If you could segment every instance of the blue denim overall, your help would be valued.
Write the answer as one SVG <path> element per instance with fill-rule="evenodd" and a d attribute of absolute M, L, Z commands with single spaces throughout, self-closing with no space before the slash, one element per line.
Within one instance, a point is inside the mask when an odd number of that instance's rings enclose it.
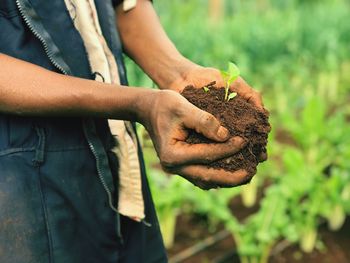
<path fill-rule="evenodd" d="M 117 203 L 118 161 L 109 151 L 114 145 L 105 119 L 23 117 L 0 113 L 0 263 L 68 263 L 167 262 L 166 256 L 153 204 L 145 174 L 142 154 L 139 148 L 145 204 L 146 221 L 150 223 L 151 227 L 130 220 L 121 216 L 110 208 Z M 70 18 L 63 0 L 0 0 L 0 52 L 35 64 L 58 73 L 89 79 L 93 79 L 83 43 Z M 120 42 L 116 30 L 114 12 L 111 1 L 103 0 L 95 0 L 102 30 L 108 44 L 118 62 L 120 79 L 123 85 L 127 84 Z"/>

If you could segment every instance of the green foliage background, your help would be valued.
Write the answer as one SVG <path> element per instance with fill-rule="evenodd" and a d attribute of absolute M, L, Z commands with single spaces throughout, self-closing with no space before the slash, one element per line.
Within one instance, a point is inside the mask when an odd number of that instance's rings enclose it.
<path fill-rule="evenodd" d="M 202 65 L 221 68 L 225 68 L 227 61 L 233 61 L 239 66 L 242 76 L 256 89 L 262 92 L 266 108 L 270 110 L 270 118 L 273 129 L 269 138 L 269 160 L 260 166 L 253 186 L 206 192 L 196 189 L 177 176 L 167 176 L 154 165 L 157 161 L 150 143 L 145 140 L 145 150 L 149 175 L 161 223 L 179 213 L 197 213 L 207 215 L 209 225 L 214 229 L 218 222 L 223 222 L 232 233 L 237 243 L 242 262 L 266 262 L 271 249 L 282 240 L 300 244 L 301 249 L 306 252 L 321 247 L 317 241 L 317 230 L 320 224 L 328 222 L 330 229 L 337 229 L 341 226 L 346 214 L 350 214 L 350 94 L 350 2 L 345 0 L 249 0 L 225 1 L 225 7 L 221 20 L 215 21 L 210 19 L 207 0 L 155 0 L 154 4 L 165 29 L 178 48 L 185 56 Z M 264 195 L 259 204 L 260 210 L 242 223 L 226 209 L 228 201 L 238 195 L 252 200 L 257 187 L 263 190 Z M 153 87 L 152 82 L 128 59 L 127 67 L 131 85 Z"/>

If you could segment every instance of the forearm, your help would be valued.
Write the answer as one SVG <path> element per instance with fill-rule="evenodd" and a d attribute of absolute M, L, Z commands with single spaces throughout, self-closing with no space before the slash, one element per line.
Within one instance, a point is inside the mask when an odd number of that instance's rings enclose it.
<path fill-rule="evenodd" d="M 4 55 L 0 54 L 0 112 L 27 116 L 61 116 L 82 117 L 89 116 L 130 120 L 138 120 L 140 112 L 147 102 L 147 98 L 150 98 L 155 91 L 138 88 L 124 87 L 117 85 L 106 84 L 84 79 L 67 76 L 52 72 L 32 64 Z"/>
<path fill-rule="evenodd" d="M 124 48 L 127 53 L 157 84 L 161 88 L 175 88 L 170 85 L 176 80 L 184 77 L 189 68 L 194 66 L 194 64 L 182 56 L 168 37 L 164 31 L 155 12 L 151 2 L 147 0 L 139 0 L 137 6 L 129 12 L 123 12 L 121 4 L 117 9 L 117 25 L 120 33 Z"/>

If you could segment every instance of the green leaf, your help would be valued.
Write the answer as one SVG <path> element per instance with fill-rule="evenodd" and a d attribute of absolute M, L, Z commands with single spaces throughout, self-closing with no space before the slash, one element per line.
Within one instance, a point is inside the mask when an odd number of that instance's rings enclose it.
<path fill-rule="evenodd" d="M 204 86 L 203 88 L 204 92 L 208 92 L 210 89 L 208 87 Z"/>
<path fill-rule="evenodd" d="M 230 62 L 228 64 L 228 73 L 230 77 L 230 81 L 231 79 L 235 80 L 240 74 L 240 70 L 239 69 L 234 63 Z"/>
<path fill-rule="evenodd" d="M 223 79 L 227 79 L 231 76 L 230 75 L 228 72 L 224 71 L 221 70 L 220 73 Z"/>
<path fill-rule="evenodd" d="M 232 83 L 236 80 L 238 76 L 233 76 L 235 77 L 230 77 L 227 82 L 229 83 L 230 86 L 231 84 Z"/>
<path fill-rule="evenodd" d="M 235 92 L 233 92 L 229 94 L 227 101 L 231 100 L 232 99 L 237 96 L 237 93 Z"/>

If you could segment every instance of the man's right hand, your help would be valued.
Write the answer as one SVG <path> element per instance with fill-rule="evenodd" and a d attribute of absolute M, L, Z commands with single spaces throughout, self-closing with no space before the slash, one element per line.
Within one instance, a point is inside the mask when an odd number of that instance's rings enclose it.
<path fill-rule="evenodd" d="M 235 137 L 229 138 L 229 133 L 226 128 L 222 127 L 217 119 L 212 115 L 198 108 L 190 103 L 183 97 L 176 92 L 167 90 L 169 91 L 157 91 L 151 96 L 144 100 L 142 113 L 139 120 L 147 129 L 153 142 L 163 169 L 171 173 L 179 174 L 196 185 L 203 189 L 207 189 L 221 187 L 231 187 L 239 185 L 248 181 L 249 179 L 246 171 L 242 170 L 231 172 L 209 168 L 206 165 L 214 161 L 231 156 L 244 147 L 246 142 L 240 137 Z M 190 144 L 185 142 L 190 128 L 210 139 L 216 142 L 208 144 L 203 143 L 197 144 Z"/>

